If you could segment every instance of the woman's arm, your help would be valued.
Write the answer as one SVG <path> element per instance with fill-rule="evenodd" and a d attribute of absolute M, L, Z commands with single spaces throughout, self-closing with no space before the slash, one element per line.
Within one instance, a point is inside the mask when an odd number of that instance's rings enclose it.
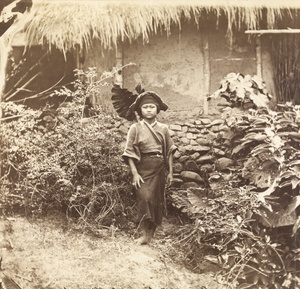
<path fill-rule="evenodd" d="M 171 186 L 173 182 L 173 155 L 171 152 L 168 159 L 169 172 L 167 176 L 166 183 L 167 183 L 167 187 Z"/>
<path fill-rule="evenodd" d="M 145 183 L 144 182 L 142 178 L 139 174 L 136 167 L 134 160 L 134 159 L 129 157 L 128 160 L 128 164 L 130 168 L 132 176 L 133 176 L 132 183 L 132 184 L 135 188 L 139 188 L 141 187 L 141 183 Z"/>

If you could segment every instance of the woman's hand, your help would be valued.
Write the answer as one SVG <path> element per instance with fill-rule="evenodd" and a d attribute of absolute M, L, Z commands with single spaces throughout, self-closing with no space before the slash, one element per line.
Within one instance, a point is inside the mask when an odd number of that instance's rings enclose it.
<path fill-rule="evenodd" d="M 144 181 L 142 177 L 137 173 L 134 173 L 133 176 L 132 184 L 136 189 L 141 187 L 141 184 L 145 182 Z"/>
<path fill-rule="evenodd" d="M 173 181 L 173 174 L 172 173 L 168 173 L 166 180 L 166 184 L 168 188 L 169 187 L 172 185 Z"/>
<path fill-rule="evenodd" d="M 130 167 L 133 178 L 132 179 L 132 184 L 136 189 L 141 187 L 141 184 L 145 182 L 144 181 L 138 172 L 134 161 L 132 158 L 128 158 L 128 163 Z"/>

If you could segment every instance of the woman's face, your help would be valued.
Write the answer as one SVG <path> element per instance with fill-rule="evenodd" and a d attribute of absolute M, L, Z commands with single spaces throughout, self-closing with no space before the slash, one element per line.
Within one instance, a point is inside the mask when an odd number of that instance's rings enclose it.
<path fill-rule="evenodd" d="M 156 118 L 157 114 L 157 106 L 155 104 L 149 103 L 150 104 L 145 104 L 141 106 L 141 112 L 144 119 L 146 119 L 150 120 Z"/>

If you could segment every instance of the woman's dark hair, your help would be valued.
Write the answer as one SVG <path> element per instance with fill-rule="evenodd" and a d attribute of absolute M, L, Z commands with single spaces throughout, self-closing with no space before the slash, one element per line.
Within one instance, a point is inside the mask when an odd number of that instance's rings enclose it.
<path fill-rule="evenodd" d="M 140 118 L 143 118 L 141 110 L 141 107 L 138 107 L 136 111 Z M 160 107 L 157 105 L 156 104 L 157 109 L 157 113 L 161 112 L 160 111 Z"/>

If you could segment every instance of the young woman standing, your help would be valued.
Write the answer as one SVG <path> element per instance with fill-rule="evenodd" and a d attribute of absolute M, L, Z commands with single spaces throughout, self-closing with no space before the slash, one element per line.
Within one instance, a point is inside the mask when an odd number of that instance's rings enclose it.
<path fill-rule="evenodd" d="M 155 92 L 148 91 L 140 94 L 130 108 L 137 112 L 142 119 L 131 126 L 128 133 L 125 150 L 122 156 L 130 168 L 132 175 L 132 184 L 136 192 L 137 206 L 137 218 L 141 231 L 141 237 L 137 240 L 139 244 L 146 244 L 150 242 L 157 226 L 161 225 L 163 213 L 165 206 L 165 194 L 164 196 L 165 185 L 171 185 L 173 178 L 173 153 L 176 148 L 170 136 L 167 125 L 158 122 L 156 118 L 160 110 L 167 110 L 168 107 Z M 168 169 L 168 173 L 166 177 L 166 169 Z"/>

